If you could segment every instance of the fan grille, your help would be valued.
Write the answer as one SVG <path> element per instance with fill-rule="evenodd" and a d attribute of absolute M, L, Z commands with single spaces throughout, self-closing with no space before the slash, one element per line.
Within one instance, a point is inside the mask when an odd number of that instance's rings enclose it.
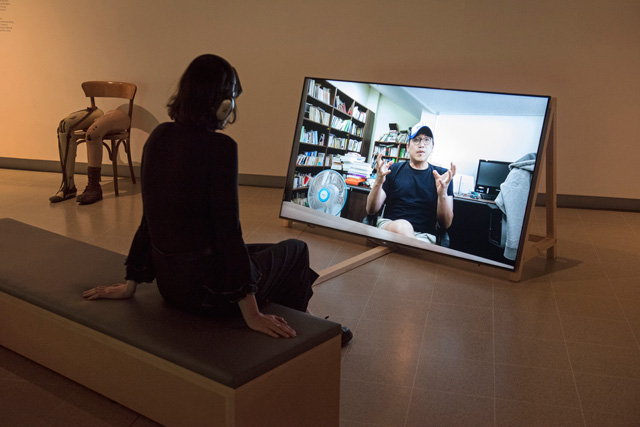
<path fill-rule="evenodd" d="M 312 179 L 310 183 L 308 196 L 309 206 L 313 209 L 334 215 L 339 215 L 345 204 L 347 196 L 347 188 L 343 177 L 335 171 L 331 170 L 326 170 L 321 172 Z"/>

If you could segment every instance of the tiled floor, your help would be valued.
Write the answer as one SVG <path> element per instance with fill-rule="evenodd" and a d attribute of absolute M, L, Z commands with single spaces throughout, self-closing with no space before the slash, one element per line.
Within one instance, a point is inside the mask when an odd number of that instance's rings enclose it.
<path fill-rule="evenodd" d="M 559 209 L 559 258 L 554 262 L 537 257 L 525 265 L 524 279 L 519 283 L 510 283 L 502 272 L 436 256 L 411 256 L 405 253 L 393 253 L 318 286 L 311 305 L 311 311 L 351 326 L 356 334 L 352 344 L 343 351 L 341 403 L 341 426 L 640 426 L 640 213 Z M 0 217 L 9 217 L 125 254 L 139 220 L 141 208 L 139 185 L 133 186 L 128 179 L 121 179 L 121 196 L 115 199 L 110 178 L 104 178 L 105 200 L 94 205 L 78 206 L 73 200 L 53 205 L 46 200 L 58 188 L 58 174 L 0 170 Z M 0 346 L 0 425 L 154 426 L 153 422 Z M 241 213 L 246 242 L 274 241 L 295 236 L 309 243 L 313 268 L 320 270 L 369 249 L 363 240 L 297 224 L 285 229 L 277 216 L 281 190 L 241 186 Z M 532 226 L 540 230 L 544 225 L 544 209 L 536 208 Z M 78 176 L 78 187 L 83 188 L 87 177 Z"/>

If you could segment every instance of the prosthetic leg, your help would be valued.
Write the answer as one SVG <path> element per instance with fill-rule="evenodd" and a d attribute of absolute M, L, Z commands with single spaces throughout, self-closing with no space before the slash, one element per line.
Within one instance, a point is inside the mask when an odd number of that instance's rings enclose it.
<path fill-rule="evenodd" d="M 80 139 L 76 139 L 76 143 L 80 143 L 83 139 L 87 146 L 88 168 L 88 184 L 83 193 L 77 196 L 77 201 L 82 205 L 94 203 L 102 199 L 102 191 L 100 183 L 103 147 L 103 139 L 106 135 L 114 132 L 118 133 L 127 130 L 130 126 L 130 118 L 127 113 L 119 110 L 113 110 L 108 112 L 94 121 L 85 132 L 81 130 L 77 130 L 73 133 Z M 110 151 L 113 160 L 117 154 L 114 149 L 114 153 Z"/>
<path fill-rule="evenodd" d="M 60 123 L 57 132 L 58 137 L 59 151 L 62 173 L 62 182 L 60 188 L 55 195 L 49 198 L 50 202 L 55 203 L 76 197 L 77 191 L 74 181 L 74 177 L 75 161 L 78 137 L 74 134 L 76 130 L 86 130 L 97 119 L 103 115 L 102 110 L 95 108 L 87 108 L 87 109 L 74 112 L 63 119 Z"/>

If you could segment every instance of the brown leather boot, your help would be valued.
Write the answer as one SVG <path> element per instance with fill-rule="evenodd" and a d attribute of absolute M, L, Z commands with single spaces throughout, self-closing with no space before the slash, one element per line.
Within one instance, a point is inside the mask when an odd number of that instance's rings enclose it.
<path fill-rule="evenodd" d="M 101 167 L 88 167 L 88 183 L 83 193 L 76 198 L 77 202 L 82 205 L 91 204 L 96 202 L 102 199 L 102 191 L 100 183 L 101 177 Z"/>

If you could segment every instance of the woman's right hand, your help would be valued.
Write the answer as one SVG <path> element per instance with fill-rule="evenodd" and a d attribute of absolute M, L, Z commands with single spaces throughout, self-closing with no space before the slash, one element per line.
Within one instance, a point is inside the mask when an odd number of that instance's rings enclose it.
<path fill-rule="evenodd" d="M 285 319 L 279 316 L 261 313 L 256 302 L 255 295 L 248 293 L 246 297 L 238 302 L 243 318 L 250 329 L 260 332 L 275 338 L 281 337 L 288 338 L 296 337 L 296 332 L 288 325 Z"/>
<path fill-rule="evenodd" d="M 288 338 L 292 338 L 296 336 L 296 332 L 288 325 L 285 319 L 279 316 L 259 313 L 245 317 L 245 321 L 251 329 L 265 334 L 275 338 L 281 337 Z"/>
<path fill-rule="evenodd" d="M 108 286 L 98 286 L 88 290 L 84 291 L 82 295 L 85 299 L 90 300 L 100 299 L 104 298 L 109 299 L 124 299 L 131 298 L 135 292 L 137 284 L 134 282 L 129 281 L 124 284 L 116 284 Z"/>

